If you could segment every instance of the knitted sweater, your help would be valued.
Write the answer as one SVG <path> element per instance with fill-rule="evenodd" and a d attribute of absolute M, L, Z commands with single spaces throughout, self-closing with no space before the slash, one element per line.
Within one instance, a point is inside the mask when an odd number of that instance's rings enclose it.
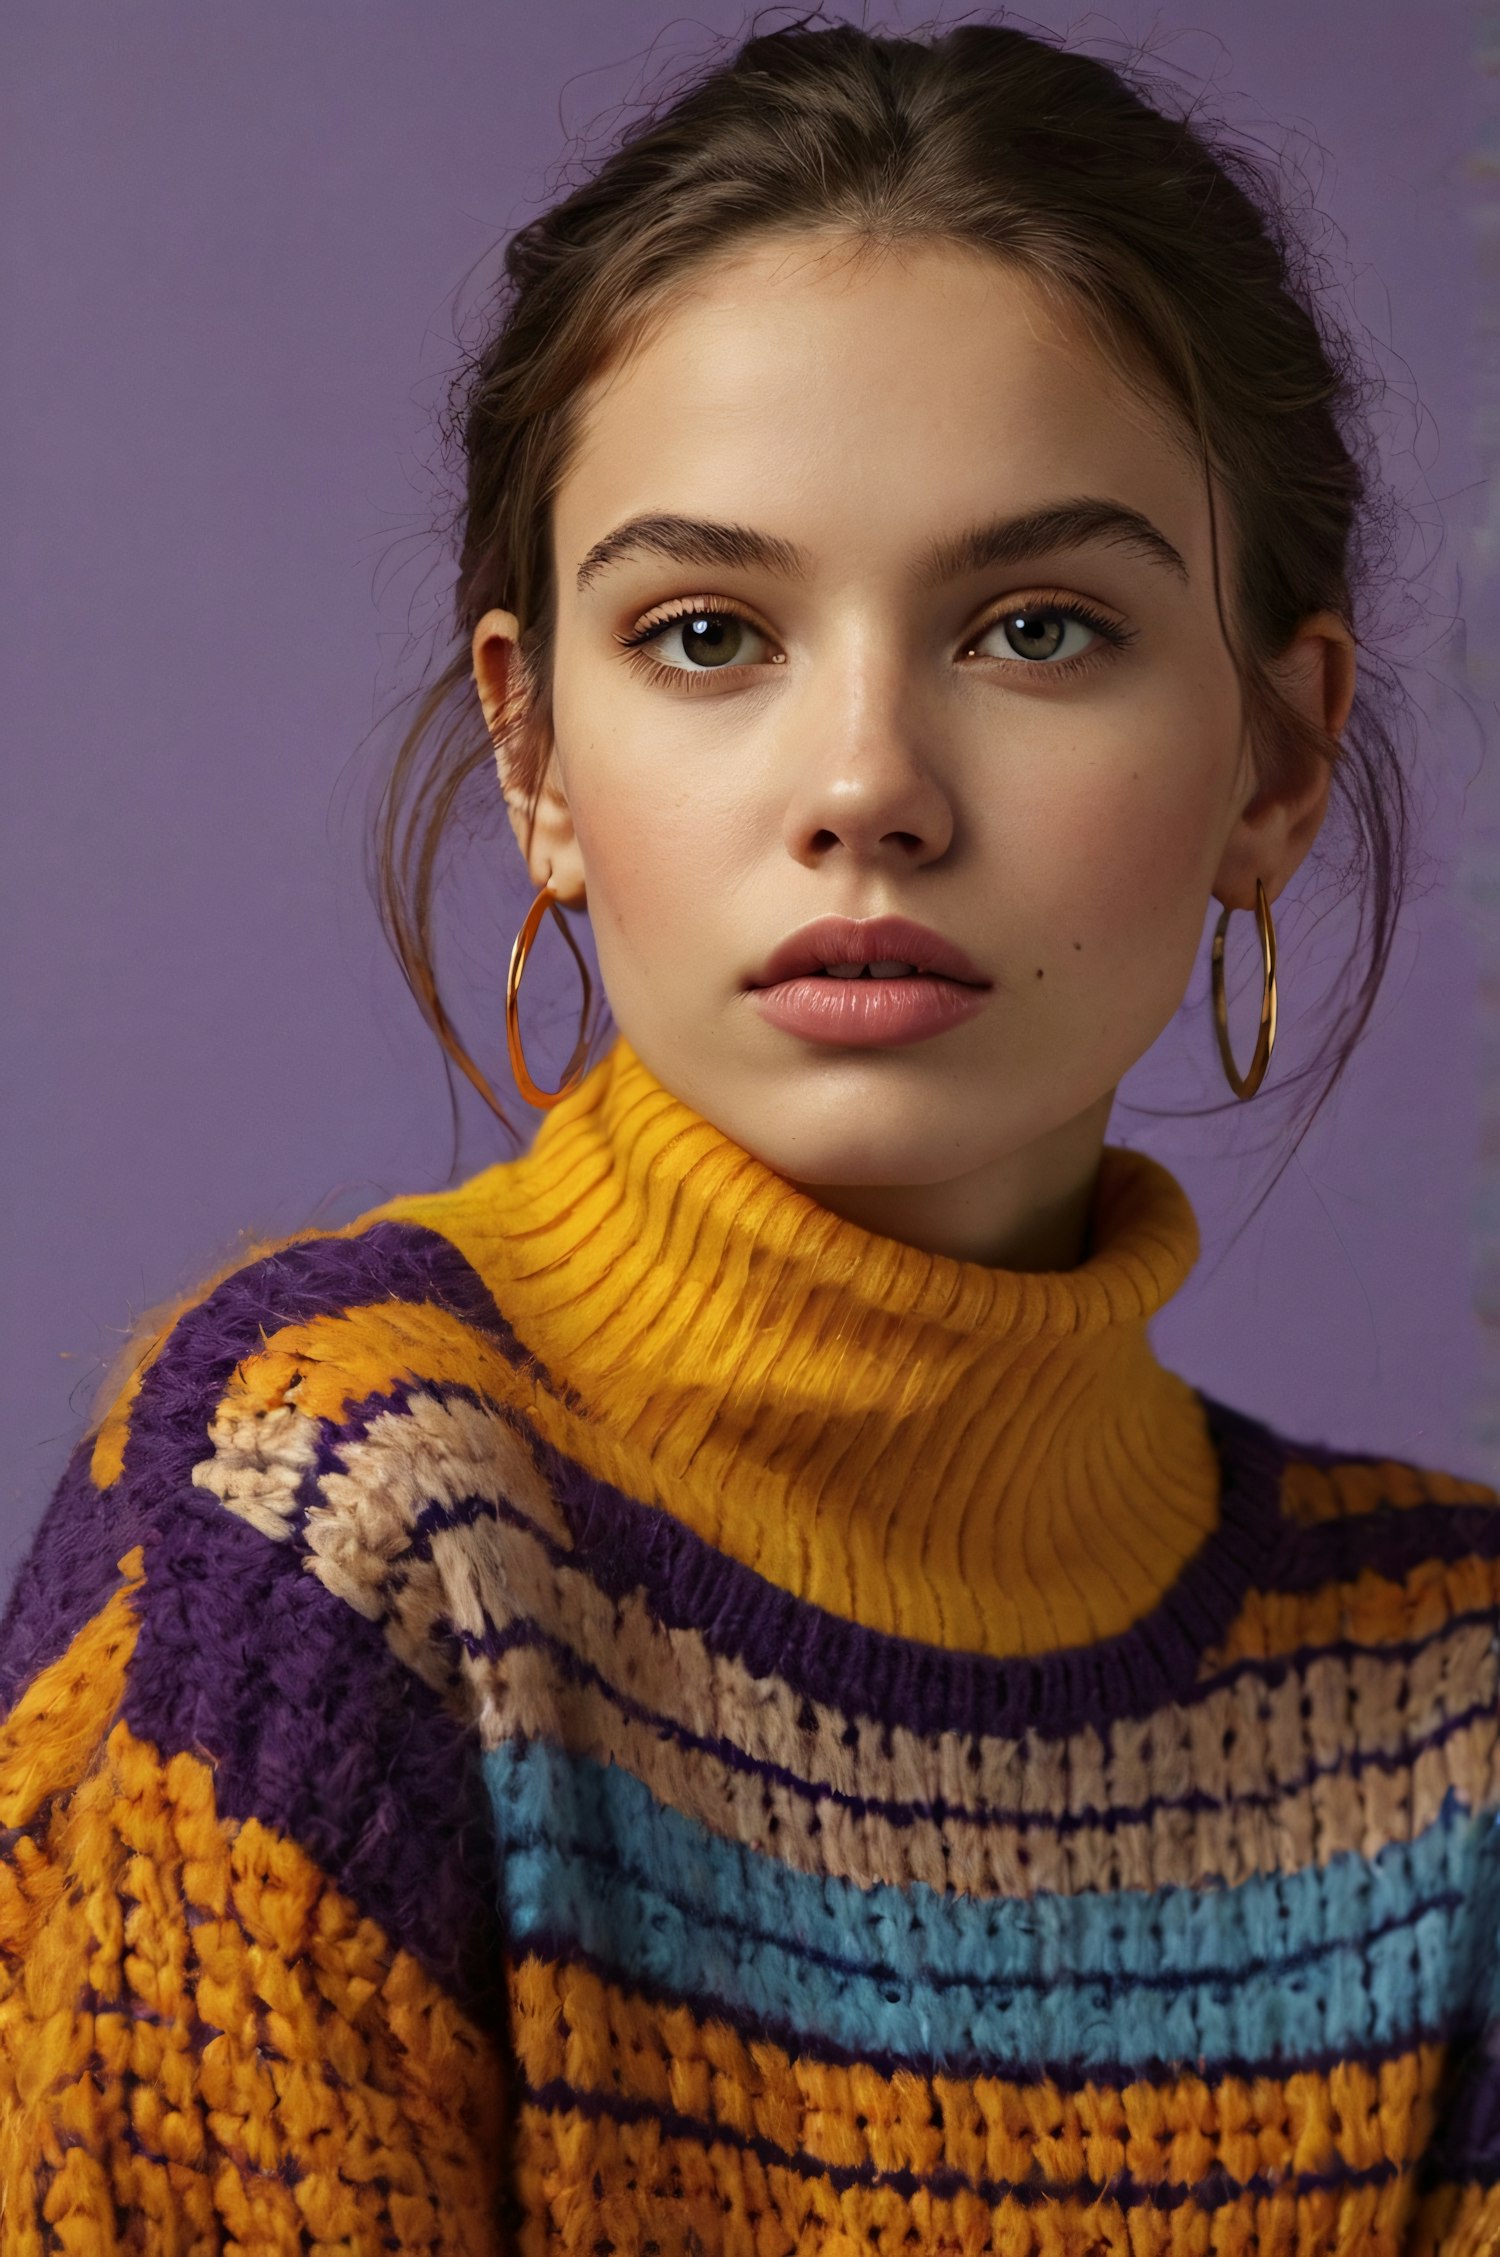
<path fill-rule="evenodd" d="M 683 1105 L 621 1040 L 514 1162 L 258 1252 L 176 1312 L 57 1485 L 0 1627 L 0 2252 L 568 2252 L 591 2257 L 1189 2257 L 1488 2257 L 1500 2247 L 1500 1496 L 1440 1472 L 1289 1440 L 1161 1367 L 1145 1328 L 1198 1258 L 1192 1207 L 1160 1163 L 1106 1146 L 1082 1266 L 1032 1275 L 927 1254 L 832 1215 Z"/>

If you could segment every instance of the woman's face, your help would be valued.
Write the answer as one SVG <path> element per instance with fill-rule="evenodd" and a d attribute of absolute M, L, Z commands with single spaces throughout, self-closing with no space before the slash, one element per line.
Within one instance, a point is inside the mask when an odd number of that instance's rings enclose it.
<path fill-rule="evenodd" d="M 1316 834 L 1327 775 L 1304 804 L 1242 823 L 1253 783 L 1237 685 L 1215 608 L 1209 507 L 1198 471 L 1166 427 L 1034 284 L 991 257 L 946 245 L 861 257 L 806 241 L 764 240 L 703 276 L 646 341 L 595 382 L 555 505 L 556 630 L 550 779 L 531 858 L 532 877 L 587 903 L 613 1017 L 641 1058 L 673 1092 L 782 1174 L 868 1225 L 993 1260 L 1024 1238 L 1024 1217 L 1091 1182 L 1116 1086 L 1182 1002 L 1213 891 L 1250 907 L 1258 871 L 1273 899 Z M 760 987 L 777 947 L 813 919 L 909 918 L 964 952 L 970 985 L 903 973 L 889 989 L 816 971 L 796 989 Z M 475 632 L 476 675 L 492 718 L 500 709 L 514 619 L 496 611 Z M 1325 641 L 1308 641 L 1299 677 L 1310 712 L 1325 718 Z M 905 946 L 877 934 L 871 955 L 906 964 Z M 1220 572 L 1231 586 L 1221 503 Z"/>

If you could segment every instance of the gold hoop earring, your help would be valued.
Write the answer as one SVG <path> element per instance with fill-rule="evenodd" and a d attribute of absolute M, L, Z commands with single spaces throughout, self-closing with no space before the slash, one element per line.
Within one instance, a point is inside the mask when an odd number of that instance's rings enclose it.
<path fill-rule="evenodd" d="M 1262 952 L 1264 985 L 1255 1055 L 1243 1079 L 1237 1071 L 1230 1049 L 1223 965 L 1226 930 L 1232 907 L 1224 907 L 1213 941 L 1211 968 L 1214 1008 L 1219 1049 L 1228 1080 L 1237 1097 L 1243 1100 L 1253 1097 L 1261 1085 L 1271 1056 L 1277 1024 L 1276 955 L 1274 930 L 1263 882 L 1257 877 L 1255 910 Z"/>
<path fill-rule="evenodd" d="M 534 1106 L 550 1109 L 584 1079 L 583 1063 L 590 1035 L 588 1020 L 593 987 L 588 967 L 563 917 L 556 894 L 549 885 L 544 885 L 535 897 L 513 945 L 508 972 L 506 994 L 506 1025 L 509 1060 L 514 1078 L 523 1097 Z M 542 918 L 549 908 L 578 964 L 585 992 L 579 1034 L 561 1085 L 554 1091 L 543 1090 L 532 1078 L 524 1060 L 519 1028 L 518 995 L 523 970 Z"/>

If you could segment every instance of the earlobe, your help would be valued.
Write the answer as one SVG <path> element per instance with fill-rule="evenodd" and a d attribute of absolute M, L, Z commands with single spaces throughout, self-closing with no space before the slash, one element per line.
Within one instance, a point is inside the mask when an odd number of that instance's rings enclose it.
<path fill-rule="evenodd" d="M 513 830 L 537 889 L 549 884 L 563 906 L 585 906 L 585 876 L 569 803 L 557 782 L 555 761 L 549 759 L 547 774 L 532 819 L 520 799 L 507 793 L 507 805 Z"/>
<path fill-rule="evenodd" d="M 1253 909 L 1257 877 L 1264 883 L 1269 903 L 1274 903 L 1310 852 L 1326 816 L 1333 774 L 1331 757 L 1311 760 L 1299 785 L 1271 795 L 1256 794 L 1239 815 L 1226 843 L 1212 892 L 1224 907 Z"/>
<path fill-rule="evenodd" d="M 1212 891 L 1225 906 L 1248 909 L 1254 905 L 1256 876 L 1263 880 L 1269 901 L 1274 902 L 1308 854 L 1325 820 L 1339 738 L 1352 708 L 1356 675 L 1356 646 L 1351 632 L 1335 612 L 1324 611 L 1306 616 L 1286 650 L 1271 665 L 1282 692 L 1329 741 L 1328 756 L 1309 765 L 1301 785 L 1242 811 L 1228 840 Z"/>

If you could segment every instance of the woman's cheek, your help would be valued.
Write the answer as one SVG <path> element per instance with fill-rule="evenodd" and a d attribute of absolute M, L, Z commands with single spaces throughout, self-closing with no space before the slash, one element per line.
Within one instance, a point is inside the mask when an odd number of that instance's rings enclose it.
<path fill-rule="evenodd" d="M 1175 775 L 1124 754 L 1120 763 L 1060 787 L 1017 819 L 1009 839 L 992 843 L 997 869 L 1009 872 L 1006 938 L 1025 947 L 1028 932 L 1051 944 L 1056 977 L 1079 972 L 1091 983 L 1118 976 L 1126 993 L 1138 989 L 1154 998 L 1159 986 L 1190 976 L 1217 856 L 1213 848 L 1214 813 L 1200 777 L 1187 772 L 1188 757 Z"/>
<path fill-rule="evenodd" d="M 700 958 L 705 924 L 703 897 L 710 874 L 704 871 L 702 845 L 679 795 L 656 786 L 649 774 L 636 774 L 628 780 L 594 773 L 584 778 L 574 803 L 574 816 L 587 879 L 588 906 L 604 971 L 611 958 L 619 971 L 632 967 L 647 973 Z"/>

